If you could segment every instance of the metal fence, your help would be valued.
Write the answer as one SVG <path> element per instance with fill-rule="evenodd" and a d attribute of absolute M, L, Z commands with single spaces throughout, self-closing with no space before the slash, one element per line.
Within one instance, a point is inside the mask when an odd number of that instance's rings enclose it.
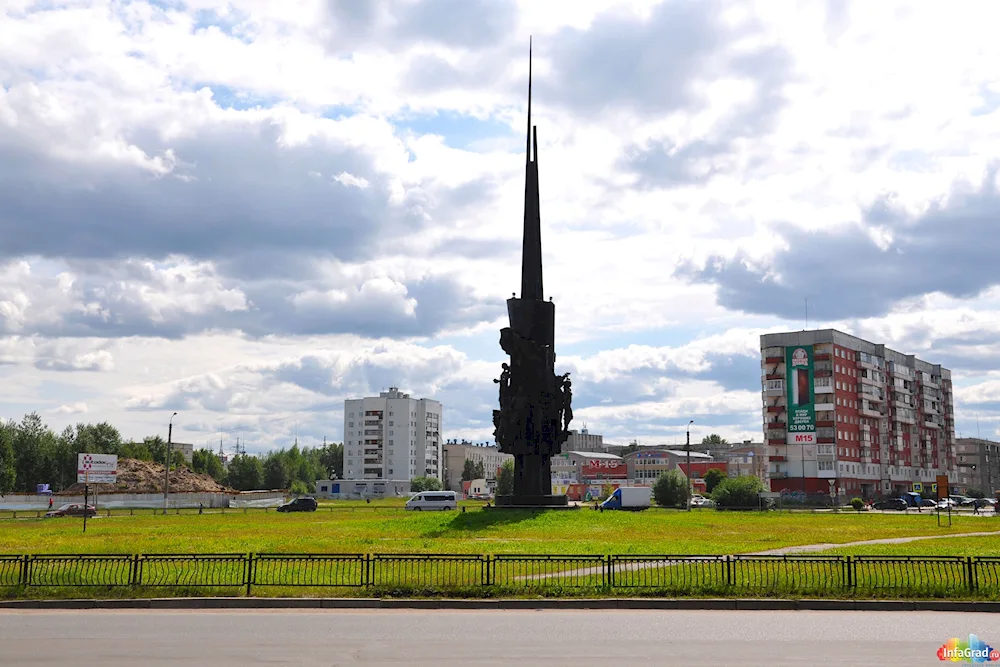
<path fill-rule="evenodd" d="M 339 591 L 367 591 L 371 593 L 454 592 L 492 594 L 506 592 L 558 592 L 681 595 L 765 595 L 958 596 L 1000 597 L 1000 557 L 913 557 L 790 555 L 784 556 L 596 555 L 297 554 L 185 554 L 89 555 L 65 554 L 61 555 L 0 555 L 0 595 L 44 588 L 77 589 L 174 589 L 197 595 L 201 590 L 251 595 L 253 591 L 291 594 L 291 588 Z"/>

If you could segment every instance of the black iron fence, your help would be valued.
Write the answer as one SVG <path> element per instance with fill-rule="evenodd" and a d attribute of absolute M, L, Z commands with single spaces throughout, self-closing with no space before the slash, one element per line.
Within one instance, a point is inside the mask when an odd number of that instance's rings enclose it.
<path fill-rule="evenodd" d="M 530 592 L 614 592 L 622 594 L 724 595 L 753 594 L 905 596 L 909 595 L 1000 597 L 1000 557 L 904 557 L 812 555 L 764 556 L 619 555 L 606 556 L 582 555 L 298 554 L 148 554 L 140 555 L 0 555 L 0 594 L 46 588 L 79 589 L 184 589 L 187 594 L 197 594 L 199 590 L 226 591 L 233 595 L 257 592 L 287 593 L 293 588 L 340 591 L 473 593 Z"/>

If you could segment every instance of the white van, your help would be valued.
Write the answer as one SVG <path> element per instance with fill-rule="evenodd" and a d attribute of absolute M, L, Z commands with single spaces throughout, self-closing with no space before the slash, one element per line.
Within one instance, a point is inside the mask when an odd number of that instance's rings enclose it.
<path fill-rule="evenodd" d="M 457 494 L 453 491 L 425 491 L 417 494 L 410 498 L 405 505 L 405 509 L 417 511 L 425 510 L 429 511 L 440 510 L 457 510 Z"/>

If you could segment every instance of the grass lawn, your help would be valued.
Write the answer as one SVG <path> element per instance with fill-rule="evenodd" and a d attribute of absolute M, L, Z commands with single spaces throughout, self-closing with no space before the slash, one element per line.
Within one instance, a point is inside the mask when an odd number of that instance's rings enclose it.
<path fill-rule="evenodd" d="M 841 543 L 879 538 L 969 532 L 1000 529 L 1000 523 L 971 517 L 953 517 L 953 526 L 939 528 L 931 515 L 755 513 L 650 511 L 640 513 L 579 511 L 557 511 L 534 514 L 528 511 L 481 511 L 471 507 L 468 512 L 416 513 L 392 509 L 382 504 L 380 509 L 322 509 L 314 513 L 278 514 L 274 512 L 119 516 L 91 519 L 84 535 L 80 519 L 0 520 L 0 554 L 121 553 L 448 553 L 503 554 L 735 554 L 787 546 L 817 543 Z M 967 540 L 939 540 L 908 547 L 924 553 L 954 544 L 957 553 L 968 554 L 978 544 L 990 544 L 988 553 L 996 553 L 997 541 Z M 861 553 L 860 548 L 850 548 L 851 553 Z"/>
<path fill-rule="evenodd" d="M 865 545 L 821 552 L 825 554 L 892 556 L 1000 556 L 1000 535 L 924 540 L 901 544 Z M 1000 532 L 1000 519 L 982 521 L 978 527 L 968 526 L 964 532 Z"/>

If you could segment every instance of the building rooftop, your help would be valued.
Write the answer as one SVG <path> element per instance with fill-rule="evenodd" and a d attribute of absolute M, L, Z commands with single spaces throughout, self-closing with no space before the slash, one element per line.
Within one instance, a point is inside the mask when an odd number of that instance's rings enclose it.
<path fill-rule="evenodd" d="M 589 458 L 596 459 L 600 459 L 619 460 L 623 457 L 614 454 L 599 452 L 590 452 L 570 451 L 566 454 L 575 454 Z"/>

